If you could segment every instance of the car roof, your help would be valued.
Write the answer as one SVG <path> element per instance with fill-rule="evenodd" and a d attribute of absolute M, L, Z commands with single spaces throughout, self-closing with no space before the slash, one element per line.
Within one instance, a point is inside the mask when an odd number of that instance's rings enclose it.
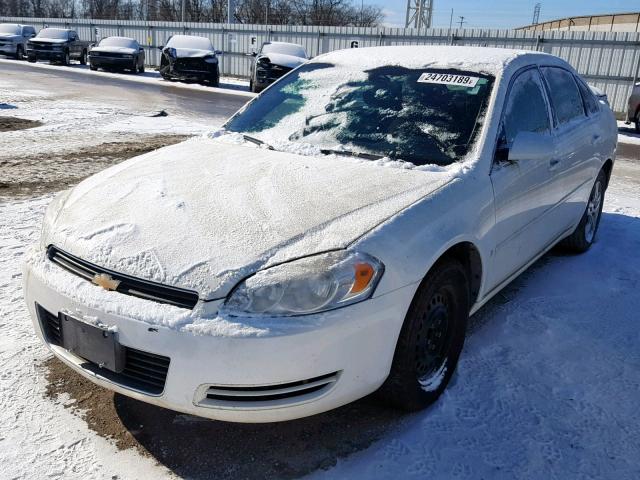
<path fill-rule="evenodd" d="M 568 67 L 567 63 L 557 57 L 543 53 L 523 50 L 483 47 L 457 46 L 384 46 L 338 50 L 316 57 L 312 62 L 322 63 L 326 62 L 360 68 L 364 70 L 387 65 L 396 65 L 411 68 L 451 68 L 481 72 L 496 75 L 502 74 L 506 69 L 534 64 L 548 64 Z"/>
<path fill-rule="evenodd" d="M 300 44 L 290 42 L 274 41 L 267 41 L 263 43 L 266 45 L 268 44 L 275 45 L 291 45 L 296 46 L 301 48 L 305 48 Z"/>

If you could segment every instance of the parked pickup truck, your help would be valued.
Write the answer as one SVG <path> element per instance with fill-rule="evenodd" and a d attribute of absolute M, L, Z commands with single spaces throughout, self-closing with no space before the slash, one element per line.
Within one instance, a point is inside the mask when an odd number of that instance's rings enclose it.
<path fill-rule="evenodd" d="M 45 60 L 61 62 L 64 65 L 69 65 L 72 59 L 79 60 L 81 64 L 86 65 L 87 61 L 87 54 L 91 42 L 81 41 L 75 31 L 69 29 L 49 28 L 44 28 L 33 38 L 28 41 L 27 46 L 27 57 L 29 62 L 35 62 L 38 60 Z"/>

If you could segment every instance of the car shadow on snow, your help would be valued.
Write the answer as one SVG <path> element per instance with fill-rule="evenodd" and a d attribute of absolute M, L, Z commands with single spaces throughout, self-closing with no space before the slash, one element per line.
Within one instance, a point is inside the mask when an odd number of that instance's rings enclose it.
<path fill-rule="evenodd" d="M 171 411 L 116 394 L 114 398 L 115 408 L 122 422 L 142 448 L 156 460 L 179 476 L 194 479 L 231 479 L 296 478 L 320 469 L 325 469 L 335 465 L 338 459 L 364 449 L 412 416 L 384 406 L 370 396 L 348 405 L 326 413 L 287 422 L 260 424 L 240 424 L 209 420 Z"/>

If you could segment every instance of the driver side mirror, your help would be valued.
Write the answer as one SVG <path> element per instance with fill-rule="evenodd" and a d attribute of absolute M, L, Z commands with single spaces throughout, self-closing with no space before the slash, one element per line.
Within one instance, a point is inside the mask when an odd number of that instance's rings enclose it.
<path fill-rule="evenodd" d="M 218 56 L 223 55 L 224 52 L 220 50 L 214 50 L 214 54 Z"/>
<path fill-rule="evenodd" d="M 513 142 L 506 155 L 506 161 L 512 163 L 547 160 L 553 156 L 553 142 L 549 133 L 530 132 L 522 131 L 517 134 Z"/>
<path fill-rule="evenodd" d="M 245 55 L 251 57 L 255 57 L 257 56 L 257 52 L 254 51 L 250 53 L 246 53 Z"/>
<path fill-rule="evenodd" d="M 157 47 L 158 50 L 162 51 L 164 47 L 165 46 L 161 45 Z"/>

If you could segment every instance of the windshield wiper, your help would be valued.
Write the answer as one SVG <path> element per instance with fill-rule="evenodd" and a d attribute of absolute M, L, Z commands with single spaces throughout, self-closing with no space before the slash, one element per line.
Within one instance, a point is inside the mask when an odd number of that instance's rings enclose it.
<path fill-rule="evenodd" d="M 264 146 L 268 149 L 271 150 L 275 150 L 275 148 L 267 143 L 257 138 L 253 137 L 250 136 L 243 133 L 244 134 L 241 134 L 244 140 L 255 144 L 260 146 Z"/>
<path fill-rule="evenodd" d="M 376 160 L 380 159 L 385 158 L 385 155 L 369 154 L 370 153 L 357 152 L 346 150 L 322 149 L 321 148 L 320 152 L 325 155 L 334 154 L 372 160 Z"/>

